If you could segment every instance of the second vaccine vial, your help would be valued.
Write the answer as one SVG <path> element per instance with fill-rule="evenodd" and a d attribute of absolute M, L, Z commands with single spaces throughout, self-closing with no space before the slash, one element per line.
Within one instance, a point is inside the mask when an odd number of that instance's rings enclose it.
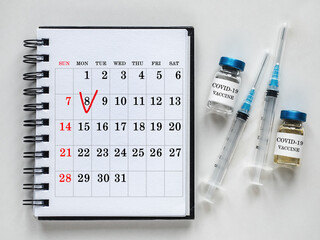
<path fill-rule="evenodd" d="M 244 62 L 240 60 L 227 57 L 221 57 L 219 64 L 221 66 L 219 71 L 215 75 L 211 87 L 210 91 L 207 105 L 208 111 L 221 114 L 231 114 L 233 111 L 237 97 L 237 96 L 241 82 L 240 72 L 244 70 L 245 66 Z"/>

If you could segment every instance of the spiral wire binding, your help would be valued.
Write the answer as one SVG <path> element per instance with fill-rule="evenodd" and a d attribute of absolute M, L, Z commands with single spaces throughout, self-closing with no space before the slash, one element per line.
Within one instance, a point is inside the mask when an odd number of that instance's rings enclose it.
<path fill-rule="evenodd" d="M 40 62 L 49 62 L 49 54 L 29 54 L 23 56 L 24 60 L 22 61 L 25 63 L 32 64 L 36 64 Z M 23 105 L 23 110 L 27 112 L 36 112 L 40 111 L 49 110 L 49 102 L 43 102 L 37 103 L 31 103 Z M 41 70 L 43 71 L 30 72 L 23 74 L 23 80 L 30 81 L 37 81 L 43 78 L 49 78 L 49 71 L 45 70 Z M 42 86 L 40 87 L 33 87 L 24 89 L 23 95 L 34 97 L 41 94 L 49 94 L 49 86 Z M 40 151 L 30 151 L 24 152 L 24 158 L 33 160 L 40 159 L 44 160 L 49 158 L 49 151 L 45 150 Z M 40 46 L 49 46 L 49 39 L 43 38 L 41 39 L 29 39 L 24 41 L 24 46 L 26 47 L 35 49 Z M 40 119 L 29 119 L 24 121 L 24 126 L 29 127 L 38 127 L 49 126 L 49 118 L 42 118 Z M 49 190 L 49 183 L 27 183 L 23 185 L 23 189 L 34 191 L 44 191 Z M 24 168 L 22 173 L 30 175 L 49 174 L 49 167 L 42 166 L 44 167 L 32 167 Z M 24 142 L 29 143 L 49 142 L 49 134 L 42 134 L 38 135 L 26 136 L 24 138 Z M 23 201 L 23 205 L 27 205 L 49 207 L 49 199 L 27 199 Z"/>
<path fill-rule="evenodd" d="M 49 92 L 49 87 L 36 87 L 34 88 L 28 88 L 24 89 L 24 93 L 22 94 L 29 96 L 35 96 L 41 94 L 48 94 Z"/>
<path fill-rule="evenodd" d="M 49 119 L 34 119 L 30 120 L 25 120 L 24 122 L 24 126 L 29 127 L 45 126 L 49 126 Z"/>
<path fill-rule="evenodd" d="M 47 110 L 49 109 L 49 103 L 46 103 L 42 102 L 42 103 L 26 104 L 24 106 L 24 111 L 32 111 Z"/>
<path fill-rule="evenodd" d="M 49 151 L 32 151 L 28 152 L 24 152 L 24 158 L 30 158 L 34 159 L 39 158 L 49 158 Z"/>
<path fill-rule="evenodd" d="M 23 74 L 23 80 L 29 81 L 33 81 L 43 78 L 48 78 L 49 76 L 49 71 L 41 71 L 37 72 L 30 72 Z"/>
<path fill-rule="evenodd" d="M 35 49 L 39 46 L 48 46 L 49 44 L 49 39 L 41 38 L 43 39 L 30 39 L 24 40 L 24 47 L 27 47 Z"/>
<path fill-rule="evenodd" d="M 49 135 L 35 135 L 31 136 L 25 136 L 24 138 L 24 142 L 30 143 L 43 142 L 49 142 Z"/>
<path fill-rule="evenodd" d="M 39 62 L 49 62 L 49 55 L 45 54 L 31 54 L 29 55 L 24 55 L 24 59 L 23 62 L 26 63 L 31 64 L 35 64 Z"/>
<path fill-rule="evenodd" d="M 49 206 L 49 200 L 47 199 L 30 199 L 26 200 L 23 200 L 23 205 L 41 206 L 44 207 Z"/>
<path fill-rule="evenodd" d="M 33 174 L 31 175 L 40 174 L 49 174 L 49 168 L 47 167 L 39 167 L 35 168 L 24 168 L 23 171 L 24 174 Z"/>
<path fill-rule="evenodd" d="M 30 190 L 49 190 L 49 185 L 48 183 L 34 184 L 30 183 L 32 184 L 23 184 L 23 189 Z"/>

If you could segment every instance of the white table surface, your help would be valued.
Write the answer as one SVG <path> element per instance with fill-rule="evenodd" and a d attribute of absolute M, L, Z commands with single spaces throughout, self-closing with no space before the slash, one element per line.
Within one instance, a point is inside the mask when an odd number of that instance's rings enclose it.
<path fill-rule="evenodd" d="M 0 98 L 2 109 L 0 120 L 1 136 L 0 151 L 1 155 L 0 166 L 0 233 L 1 239 L 140 239 L 209 239 L 222 240 L 235 239 L 239 240 L 300 239 L 320 239 L 320 211 L 318 206 L 320 201 L 320 160 L 318 156 L 320 132 L 319 118 L 320 88 L 319 66 L 320 40 L 320 2 L 316 0 L 301 1 L 297 0 L 247 1 L 182 0 L 146 1 L 137 0 L 99 1 L 70 1 L 0 0 L 0 79 L 1 83 Z M 250 188 L 246 165 L 252 160 L 267 78 L 263 82 L 255 103 L 252 114 L 225 179 L 223 197 L 215 207 L 209 206 L 201 202 L 200 191 L 197 192 L 196 217 L 195 221 L 108 221 L 76 222 L 42 222 L 35 219 L 32 215 L 31 209 L 21 205 L 26 195 L 21 186 L 27 179 L 22 173 L 22 169 L 28 162 L 21 157 L 27 148 L 21 141 L 27 130 L 21 125 L 26 116 L 22 109 L 23 104 L 29 99 L 21 94 L 28 83 L 22 80 L 22 74 L 30 70 L 22 61 L 22 56 L 28 52 L 22 45 L 22 40 L 36 37 L 36 28 L 41 25 L 118 26 L 124 25 L 141 26 L 161 26 L 190 25 L 195 27 L 196 103 L 196 173 L 197 191 L 200 183 L 208 178 L 213 163 L 220 151 L 232 119 L 223 121 L 206 114 L 205 109 L 209 88 L 214 72 L 218 70 L 218 63 L 220 56 L 225 55 L 241 59 L 246 62 L 246 69 L 243 75 L 243 82 L 239 99 L 243 99 L 253 80 L 265 48 L 274 49 L 280 25 L 286 20 L 290 26 L 281 73 L 280 94 L 277 105 L 275 127 L 279 125 L 280 109 L 297 109 L 308 113 L 304 154 L 301 167 L 291 171 L 284 169 L 275 169 L 265 183 L 264 187 L 259 191 Z M 269 66 L 266 78 L 271 73 Z"/>

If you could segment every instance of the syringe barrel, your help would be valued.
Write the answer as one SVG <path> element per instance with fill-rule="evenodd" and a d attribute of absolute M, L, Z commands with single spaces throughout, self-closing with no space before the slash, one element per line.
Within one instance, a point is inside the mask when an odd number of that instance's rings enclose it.
<path fill-rule="evenodd" d="M 269 147 L 269 143 L 272 130 L 274 116 L 275 114 L 275 109 L 278 92 L 273 90 L 267 90 L 267 93 L 265 99 L 265 103 L 263 116 L 261 118 L 260 131 L 258 137 L 258 142 L 256 148 L 255 166 L 263 168 L 266 164 L 267 156 Z"/>
<path fill-rule="evenodd" d="M 211 176 L 208 183 L 209 189 L 206 195 L 208 200 L 212 201 L 214 191 L 211 191 L 215 188 L 220 186 L 227 171 L 229 165 L 232 159 L 233 154 L 239 141 L 241 135 L 244 129 L 245 125 L 248 115 L 242 112 L 238 112 L 236 117 L 229 132 L 221 153 L 219 156 L 218 161 L 214 164 L 214 168 Z"/>

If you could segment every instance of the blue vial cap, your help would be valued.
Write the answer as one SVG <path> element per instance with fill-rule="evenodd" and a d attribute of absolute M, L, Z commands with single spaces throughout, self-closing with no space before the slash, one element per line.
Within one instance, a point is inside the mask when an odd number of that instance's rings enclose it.
<path fill-rule="evenodd" d="M 235 68 L 241 70 L 239 71 L 243 71 L 245 67 L 245 62 L 244 62 L 240 60 L 227 57 L 221 57 L 220 60 L 219 65 L 222 66 L 227 66 Z"/>
<path fill-rule="evenodd" d="M 292 110 L 282 110 L 281 113 L 280 118 L 283 119 L 295 120 L 305 122 L 306 120 L 307 114 L 303 112 Z"/>

